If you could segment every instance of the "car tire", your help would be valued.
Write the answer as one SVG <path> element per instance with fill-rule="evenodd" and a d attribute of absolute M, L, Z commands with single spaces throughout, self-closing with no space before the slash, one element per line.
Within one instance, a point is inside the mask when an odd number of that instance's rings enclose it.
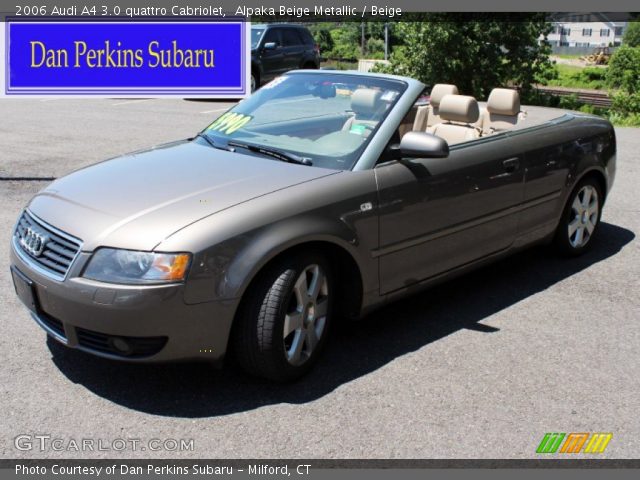
<path fill-rule="evenodd" d="M 570 195 L 563 211 L 562 216 L 554 237 L 554 244 L 560 253 L 569 256 L 578 256 L 589 250 L 599 227 L 604 197 L 602 189 L 597 179 L 588 176 L 576 186 Z"/>
<path fill-rule="evenodd" d="M 255 71 L 251 71 L 251 83 L 250 87 L 251 89 L 251 93 L 255 92 L 259 87 L 259 78 Z"/>
<path fill-rule="evenodd" d="M 317 253 L 309 252 L 286 257 L 269 267 L 249 288 L 249 293 L 242 306 L 234 329 L 234 351 L 239 364 L 247 372 L 253 375 L 280 382 L 293 381 L 308 372 L 316 362 L 327 341 L 333 308 L 333 284 L 330 266 L 323 256 Z"/>

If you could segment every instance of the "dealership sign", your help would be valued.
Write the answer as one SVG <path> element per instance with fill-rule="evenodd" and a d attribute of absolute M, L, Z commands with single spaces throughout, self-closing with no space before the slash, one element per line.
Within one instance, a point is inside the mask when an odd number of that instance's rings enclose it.
<path fill-rule="evenodd" d="M 249 77 L 249 24 L 242 21 L 194 22 L 50 22 L 18 21 L 6 19 L 4 35 L 4 94 L 9 95 L 94 95 L 105 96 L 122 95 L 230 97 L 242 97 L 248 93 Z"/>

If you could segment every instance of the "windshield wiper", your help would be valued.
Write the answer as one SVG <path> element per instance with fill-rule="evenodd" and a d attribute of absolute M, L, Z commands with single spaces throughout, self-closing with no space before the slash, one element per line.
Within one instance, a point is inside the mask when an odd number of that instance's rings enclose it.
<path fill-rule="evenodd" d="M 309 166 L 312 166 L 312 160 L 306 157 L 302 157 L 291 153 L 275 149 L 268 148 L 256 145 L 241 143 L 232 141 L 228 141 L 227 147 L 232 148 L 243 148 L 253 152 L 274 158 L 285 162 Z"/>
<path fill-rule="evenodd" d="M 203 132 L 199 132 L 194 138 L 198 138 L 198 137 L 202 138 L 212 147 L 218 149 L 227 150 L 229 149 L 217 144 L 208 136 L 204 133 Z"/>

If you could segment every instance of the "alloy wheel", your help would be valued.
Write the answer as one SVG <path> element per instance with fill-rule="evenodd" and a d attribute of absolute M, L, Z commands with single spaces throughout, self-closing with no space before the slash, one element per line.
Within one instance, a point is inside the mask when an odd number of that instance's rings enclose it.
<path fill-rule="evenodd" d="M 571 206 L 571 211 L 570 220 L 567 227 L 569 242 L 573 248 L 580 248 L 585 246 L 589 241 L 594 231 L 598 221 L 599 209 L 599 201 L 597 189 L 587 184 L 578 191 Z"/>
<path fill-rule="evenodd" d="M 287 361 L 294 366 L 302 365 L 309 359 L 318 345 L 325 331 L 329 302 L 329 293 L 327 275 L 317 263 L 308 266 L 300 273 L 293 286 L 293 292 L 287 313 L 284 320 L 283 338 Z"/>

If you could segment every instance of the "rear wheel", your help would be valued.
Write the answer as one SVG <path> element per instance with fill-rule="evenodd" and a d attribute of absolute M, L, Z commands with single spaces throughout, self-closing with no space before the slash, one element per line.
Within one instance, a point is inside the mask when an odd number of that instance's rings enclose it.
<path fill-rule="evenodd" d="M 555 244 L 562 253 L 574 256 L 581 254 L 588 250 L 598 229 L 601 215 L 603 197 L 603 193 L 597 179 L 589 177 L 579 183 L 568 200 L 555 236 Z"/>
<path fill-rule="evenodd" d="M 240 313 L 234 333 L 234 345 L 237 358 L 241 366 L 249 373 L 276 381 L 291 381 L 305 374 L 315 363 L 326 342 L 331 319 L 333 302 L 331 272 L 328 264 L 322 256 L 314 253 L 305 253 L 286 258 L 270 267 L 252 286 Z"/>

